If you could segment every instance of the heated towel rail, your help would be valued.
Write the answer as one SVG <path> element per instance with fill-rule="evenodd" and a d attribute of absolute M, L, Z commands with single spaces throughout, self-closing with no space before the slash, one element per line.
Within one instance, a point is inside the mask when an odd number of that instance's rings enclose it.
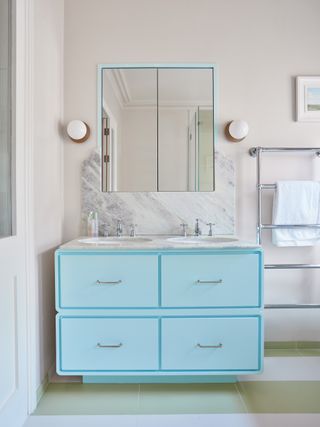
<path fill-rule="evenodd" d="M 313 228 L 320 228 L 320 224 L 306 224 L 302 225 L 298 224 L 266 224 L 262 223 L 262 194 L 263 190 L 276 190 L 276 184 L 261 184 L 261 173 L 262 153 L 310 153 L 320 158 L 320 148 L 315 148 L 305 147 L 301 148 L 287 147 L 252 147 L 249 151 L 250 156 L 256 158 L 257 188 L 257 243 L 262 244 L 262 231 L 266 229 L 271 229 Z M 268 270 L 281 269 L 320 269 L 320 264 L 265 264 L 264 268 Z M 264 308 L 271 309 L 306 308 L 320 308 L 320 304 L 267 304 Z"/>

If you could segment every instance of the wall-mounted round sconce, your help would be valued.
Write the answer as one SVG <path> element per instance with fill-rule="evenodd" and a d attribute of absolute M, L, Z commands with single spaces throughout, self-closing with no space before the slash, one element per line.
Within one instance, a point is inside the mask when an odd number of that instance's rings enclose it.
<path fill-rule="evenodd" d="M 226 130 L 226 136 L 230 141 L 235 142 L 239 142 L 246 138 L 247 134 L 248 136 L 249 128 L 248 123 L 242 120 L 235 120 L 228 123 L 225 130 Z"/>
<path fill-rule="evenodd" d="M 84 142 L 89 138 L 90 134 L 90 129 L 88 125 L 84 122 L 80 120 L 73 120 L 68 123 L 67 128 L 67 133 L 70 139 L 75 142 L 80 143 Z"/>

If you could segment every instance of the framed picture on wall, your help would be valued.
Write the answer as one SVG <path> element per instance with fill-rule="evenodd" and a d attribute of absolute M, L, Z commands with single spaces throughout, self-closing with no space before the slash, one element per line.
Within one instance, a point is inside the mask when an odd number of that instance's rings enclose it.
<path fill-rule="evenodd" d="M 296 99 L 297 117 L 297 121 L 306 122 L 315 122 L 320 121 L 320 76 L 298 76 L 296 80 Z"/>

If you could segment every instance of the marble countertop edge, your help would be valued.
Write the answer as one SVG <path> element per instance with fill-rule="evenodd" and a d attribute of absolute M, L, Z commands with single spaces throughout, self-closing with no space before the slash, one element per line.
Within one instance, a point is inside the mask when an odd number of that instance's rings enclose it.
<path fill-rule="evenodd" d="M 233 241 L 221 242 L 203 241 L 187 243 L 178 240 L 183 238 L 183 236 L 175 235 L 138 235 L 135 237 L 123 236 L 118 238 L 110 235 L 110 241 L 107 243 L 100 243 L 104 240 L 109 238 L 99 237 L 99 243 L 86 243 L 85 241 L 93 238 L 86 236 L 82 236 L 61 245 L 58 249 L 65 250 L 81 250 L 106 251 L 129 250 L 155 250 L 159 249 L 163 250 L 186 249 L 222 249 L 261 248 L 261 246 L 255 242 L 238 239 L 236 236 L 226 235 L 213 236 L 218 239 L 236 239 Z M 195 239 L 195 236 L 187 236 L 187 238 Z"/>

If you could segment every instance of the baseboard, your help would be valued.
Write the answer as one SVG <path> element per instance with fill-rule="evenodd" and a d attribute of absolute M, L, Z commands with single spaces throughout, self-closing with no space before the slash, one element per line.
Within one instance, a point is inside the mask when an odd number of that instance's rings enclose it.
<path fill-rule="evenodd" d="M 49 373 L 47 373 L 42 381 L 42 382 L 38 388 L 36 394 L 37 406 L 47 389 L 49 385 Z"/>
<path fill-rule="evenodd" d="M 56 367 L 55 363 L 54 363 L 48 372 L 49 374 L 49 383 L 82 383 L 82 376 L 62 376 L 57 374 L 56 371 Z"/>
<path fill-rule="evenodd" d="M 58 382 L 55 379 L 57 375 L 56 372 L 55 364 L 54 362 L 50 368 L 49 368 L 37 390 L 36 394 L 37 404 L 38 404 L 41 399 L 46 391 L 50 383 L 54 382 Z M 71 382 L 68 380 L 64 382 Z"/>

